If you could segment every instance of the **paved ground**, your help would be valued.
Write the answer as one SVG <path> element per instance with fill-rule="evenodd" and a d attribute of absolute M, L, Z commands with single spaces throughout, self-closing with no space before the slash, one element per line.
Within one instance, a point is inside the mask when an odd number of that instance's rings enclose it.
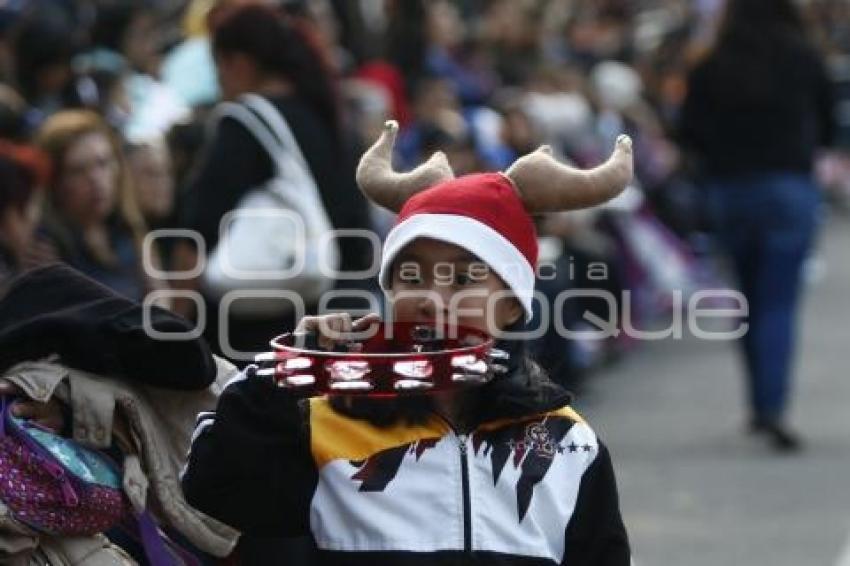
<path fill-rule="evenodd" d="M 794 457 L 771 454 L 760 442 L 744 433 L 743 393 L 736 353 L 730 344 L 689 339 L 651 343 L 591 380 L 577 404 L 611 448 L 620 485 L 623 513 L 632 538 L 636 565 L 640 566 L 850 566 L 850 260 L 850 218 L 831 219 L 820 246 L 826 270 L 818 281 L 811 283 L 806 301 L 793 420 L 808 440 L 807 451 Z"/>

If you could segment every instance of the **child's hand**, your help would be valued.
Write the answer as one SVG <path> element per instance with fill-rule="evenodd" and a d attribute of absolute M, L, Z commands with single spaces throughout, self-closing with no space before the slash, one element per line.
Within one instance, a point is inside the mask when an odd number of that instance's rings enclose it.
<path fill-rule="evenodd" d="M 60 434 L 65 428 L 65 418 L 61 402 L 54 398 L 45 403 L 26 399 L 21 390 L 10 382 L 0 382 L 0 395 L 13 395 L 21 397 L 12 404 L 10 411 L 13 416 L 30 420 L 39 425 L 52 431 L 56 434 Z"/>
<path fill-rule="evenodd" d="M 374 312 L 354 321 L 349 313 L 334 313 L 321 316 L 307 316 L 302 319 L 295 330 L 295 334 L 302 334 L 310 332 L 318 333 L 318 343 L 320 347 L 330 350 L 338 343 L 350 340 L 349 333 L 365 330 L 375 323 L 380 321 L 380 316 Z"/>

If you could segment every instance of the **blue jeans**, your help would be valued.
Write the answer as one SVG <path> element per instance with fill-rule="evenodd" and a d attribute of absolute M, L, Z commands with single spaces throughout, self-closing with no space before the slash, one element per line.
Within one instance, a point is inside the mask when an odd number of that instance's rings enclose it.
<path fill-rule="evenodd" d="M 802 267 L 812 245 L 818 222 L 821 199 L 819 191 L 808 175 L 793 173 L 773 173 L 712 181 L 707 184 L 709 209 L 719 241 L 731 257 L 741 290 L 749 302 L 749 331 L 740 341 L 745 359 L 749 382 L 749 396 L 753 417 L 759 419 L 781 419 L 788 405 L 795 335 L 795 320 L 801 284 Z"/>

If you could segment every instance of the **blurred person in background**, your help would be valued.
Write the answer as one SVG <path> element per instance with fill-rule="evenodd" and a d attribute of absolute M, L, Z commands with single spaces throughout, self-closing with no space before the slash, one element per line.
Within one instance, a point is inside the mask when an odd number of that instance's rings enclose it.
<path fill-rule="evenodd" d="M 190 118 L 189 108 L 179 96 L 157 78 L 161 46 L 165 41 L 154 3 L 148 1 L 111 0 L 95 3 L 90 36 L 91 48 L 74 59 L 75 72 L 91 78 L 88 83 L 92 88 L 82 89 L 80 100 L 82 106 L 98 108 L 125 137 L 132 141 L 165 135 L 170 127 Z"/>
<path fill-rule="evenodd" d="M 599 159 L 600 151 L 594 146 L 588 156 L 588 147 L 598 145 L 595 131 L 596 117 L 589 95 L 590 90 L 585 77 L 578 69 L 569 67 L 542 66 L 533 73 L 523 88 L 523 93 L 517 100 L 531 123 L 537 130 L 541 142 L 548 144 L 577 161 Z"/>
<path fill-rule="evenodd" d="M 90 41 L 94 47 L 106 49 L 122 55 L 132 69 L 138 72 L 153 76 L 157 73 L 159 62 L 160 35 L 157 29 L 157 16 L 154 10 L 154 3 L 146 0 L 139 1 L 121 0 L 110 0 L 96 2 Z"/>
<path fill-rule="evenodd" d="M 484 166 L 478 156 L 472 135 L 466 123 L 460 115 L 450 115 L 435 124 L 427 124 L 420 131 L 421 155 L 425 156 L 430 155 L 438 151 L 444 152 L 453 170 L 459 176 L 482 170 Z"/>
<path fill-rule="evenodd" d="M 542 6 L 508 0 L 497 0 L 487 4 L 481 18 L 481 39 L 488 55 L 488 64 L 492 66 L 502 84 L 516 86 L 525 83 L 533 69 L 529 62 L 540 60 L 541 52 L 540 44 L 543 37 L 544 18 L 536 16 L 535 10 Z"/>
<path fill-rule="evenodd" d="M 400 131 L 398 141 L 395 149 L 401 168 L 413 168 L 423 155 L 423 131 L 435 128 L 454 130 L 467 127 L 463 122 L 460 103 L 449 82 L 445 79 L 434 75 L 426 74 L 419 78 L 412 89 L 413 97 L 413 120 Z"/>
<path fill-rule="evenodd" d="M 6 282 L 37 259 L 38 250 L 35 244 L 34 234 L 41 216 L 41 192 L 49 174 L 49 163 L 45 155 L 31 147 L 13 144 L 0 140 L 0 292 Z"/>
<path fill-rule="evenodd" d="M 48 116 L 64 107 L 74 88 L 74 75 L 71 64 L 72 58 L 78 48 L 74 27 L 67 14 L 61 7 L 42 3 L 30 13 L 23 15 L 14 33 L 13 47 L 16 87 L 27 102 L 29 108 L 26 115 L 26 120 L 29 130 L 34 130 Z"/>
<path fill-rule="evenodd" d="M 212 39 L 212 49 L 223 99 L 236 102 L 245 94 L 260 95 L 273 105 L 287 123 L 306 161 L 333 227 L 347 229 L 370 228 L 368 205 L 355 184 L 355 148 L 351 146 L 341 116 L 336 84 L 325 55 L 320 51 L 310 28 L 303 22 L 261 2 L 238 2 L 221 6 L 210 13 L 209 23 Z M 216 125 L 181 201 L 181 226 L 194 230 L 202 236 L 209 251 L 218 244 L 220 223 L 225 214 L 237 208 L 241 200 L 248 192 L 273 178 L 275 171 L 271 158 L 247 128 L 233 117 L 223 117 Z M 267 350 L 270 338 L 294 328 L 294 314 L 264 318 L 228 314 L 227 336 L 220 336 L 219 304 L 208 297 L 206 307 L 206 336 L 215 349 L 221 351 L 224 339 L 236 350 L 253 352 Z M 238 552 L 244 563 L 286 562 L 293 565 L 310 563 L 303 556 L 309 552 L 308 540 L 292 541 L 243 537 Z M 372 264 L 369 243 L 362 238 L 338 238 L 341 271 L 366 270 Z M 174 251 L 174 269 L 188 269 L 195 264 L 197 251 L 181 242 Z M 317 305 L 307 304 L 307 312 L 316 312 Z M 189 281 L 188 286 L 200 288 L 200 281 Z M 335 300 L 333 307 L 342 308 Z"/>
<path fill-rule="evenodd" d="M 475 43 L 468 40 L 468 32 L 457 5 L 447 0 L 435 0 L 425 3 L 425 18 L 424 22 L 426 47 L 425 54 L 425 70 L 433 75 L 446 79 L 452 87 L 456 95 L 464 105 L 472 105 L 484 103 L 497 84 L 497 77 L 491 68 L 474 50 Z"/>
<path fill-rule="evenodd" d="M 14 68 L 14 53 L 13 53 L 11 32 L 14 28 L 14 25 L 20 16 L 20 12 L 23 7 L 20 3 L 15 3 L 5 2 L 0 5 L 0 82 L 8 82 L 12 80 Z"/>
<path fill-rule="evenodd" d="M 162 139 L 156 139 L 130 145 L 127 150 L 127 161 L 135 195 L 141 213 L 148 227 L 153 228 L 163 227 L 170 217 L 174 209 L 174 180 L 168 147 Z"/>
<path fill-rule="evenodd" d="M 425 72 L 425 56 L 427 45 L 425 34 L 425 27 L 422 23 L 426 17 L 424 2 L 419 0 L 413 1 L 398 0 L 387 3 L 387 22 L 385 51 L 390 62 L 403 76 L 406 90 L 412 96 L 415 91 L 415 83 Z"/>
<path fill-rule="evenodd" d="M 588 69 L 600 61 L 608 59 L 630 60 L 630 31 L 633 27 L 633 17 L 637 3 L 624 0 L 579 0 L 574 2 L 566 27 L 563 47 L 566 51 L 567 59 Z"/>
<path fill-rule="evenodd" d="M 142 262 L 142 242 L 147 230 L 130 185 L 130 179 L 116 136 L 100 116 L 87 110 L 66 110 L 53 115 L 38 132 L 37 144 L 49 156 L 53 166 L 49 181 L 42 232 L 53 247 L 58 258 L 87 275 L 131 299 L 141 301 L 147 293 L 161 286 L 145 273 Z M 158 258 L 153 257 L 154 264 L 158 264 Z"/>
<path fill-rule="evenodd" d="M 331 222 L 335 228 L 369 228 L 369 208 L 354 182 L 355 159 L 341 116 L 334 78 L 305 23 L 261 2 L 240 2 L 224 5 L 210 14 L 213 52 L 223 97 L 229 101 L 237 101 L 242 95 L 257 94 L 268 100 L 287 122 L 312 174 Z M 225 214 L 235 209 L 246 193 L 274 177 L 274 166 L 268 154 L 245 126 L 230 116 L 218 121 L 185 192 L 181 207 L 181 226 L 200 233 L 209 251 L 218 244 L 220 223 Z M 293 326 L 295 321 L 256 318 L 246 319 L 230 316 L 229 339 L 233 347 L 242 351 L 260 351 L 267 348 L 269 338 Z M 342 271 L 366 269 L 371 263 L 368 242 L 361 238 L 340 238 L 339 242 Z M 207 334 L 213 344 L 220 344 L 218 333 L 218 306 L 211 301 L 207 309 Z M 195 252 L 183 244 L 175 252 L 176 268 L 195 265 Z"/>
<path fill-rule="evenodd" d="M 503 124 L 500 133 L 501 140 L 507 149 L 507 155 L 500 160 L 500 169 L 504 169 L 507 164 L 511 163 L 519 157 L 534 150 L 538 145 L 539 133 L 531 118 L 524 109 L 519 100 L 513 100 L 506 103 L 502 108 Z"/>
<path fill-rule="evenodd" d="M 713 50 L 690 72 L 687 96 L 680 115 L 682 141 L 699 157 L 699 165 L 718 239 L 730 255 L 742 291 L 749 302 L 749 331 L 741 340 L 749 384 L 750 430 L 764 435 L 775 449 L 788 452 L 801 447 L 801 439 L 787 424 L 796 323 L 795 318 L 800 295 L 802 269 L 815 237 L 821 196 L 811 177 L 815 149 L 829 144 L 833 134 L 833 108 L 829 82 L 823 61 L 810 43 L 800 14 L 791 0 L 729 0 Z"/>
<path fill-rule="evenodd" d="M 19 93 L 9 86 L 0 83 L 0 139 L 19 141 L 25 140 L 27 136 L 27 131 L 25 119 L 26 103 Z"/>
<path fill-rule="evenodd" d="M 175 178 L 168 146 L 163 139 L 154 139 L 129 145 L 126 151 L 128 170 L 139 210 L 148 228 L 154 230 L 173 226 L 175 207 Z M 170 266 L 170 252 L 173 239 L 163 238 L 158 240 L 163 265 Z"/>
<path fill-rule="evenodd" d="M 490 64 L 475 49 L 476 45 L 456 3 L 447 0 L 415 1 L 397 1 L 388 3 L 387 56 L 404 76 L 406 89 L 413 97 L 417 92 L 420 79 L 427 76 L 445 79 L 456 97 L 465 105 L 483 104 L 498 84 L 496 75 Z"/>

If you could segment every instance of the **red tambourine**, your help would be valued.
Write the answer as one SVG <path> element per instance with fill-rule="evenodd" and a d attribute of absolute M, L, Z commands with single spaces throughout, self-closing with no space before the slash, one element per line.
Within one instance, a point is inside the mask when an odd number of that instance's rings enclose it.
<path fill-rule="evenodd" d="M 507 371 L 504 363 L 509 354 L 495 348 L 493 339 L 482 331 L 465 327 L 404 322 L 376 323 L 369 330 L 370 336 L 364 340 L 341 343 L 334 352 L 315 347 L 315 336 L 284 334 L 271 341 L 272 351 L 256 356 L 257 375 L 273 378 L 279 386 L 304 392 L 310 395 L 336 394 L 394 395 L 446 391 L 487 383 L 495 374 Z"/>

